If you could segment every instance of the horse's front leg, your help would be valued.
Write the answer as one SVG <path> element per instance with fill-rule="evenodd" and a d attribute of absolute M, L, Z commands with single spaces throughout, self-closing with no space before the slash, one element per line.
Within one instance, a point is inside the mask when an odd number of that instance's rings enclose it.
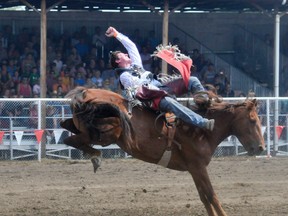
<path fill-rule="evenodd" d="M 84 153 L 89 155 L 92 163 L 93 165 L 94 171 L 96 174 L 97 169 L 100 167 L 101 163 L 101 152 L 98 150 L 90 146 L 91 142 L 89 138 L 89 135 L 81 133 L 79 134 L 70 136 L 70 137 L 64 139 L 64 143 L 75 148 L 83 151 Z"/>
<path fill-rule="evenodd" d="M 219 201 L 217 196 L 214 191 L 205 165 L 203 165 L 195 166 L 195 162 L 194 164 L 189 166 L 188 170 L 192 176 L 199 194 L 201 200 L 205 207 L 207 211 L 209 216 L 227 216 L 227 215 L 221 205 L 220 201 Z"/>

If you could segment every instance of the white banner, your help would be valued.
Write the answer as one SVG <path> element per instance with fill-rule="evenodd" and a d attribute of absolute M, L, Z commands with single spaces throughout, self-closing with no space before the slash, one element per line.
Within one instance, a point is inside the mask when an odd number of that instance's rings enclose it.
<path fill-rule="evenodd" d="M 266 126 L 262 126 L 261 128 L 262 136 L 263 136 L 266 130 Z"/>
<path fill-rule="evenodd" d="M 57 129 L 53 131 L 55 138 L 55 144 L 58 144 L 58 142 L 64 130 L 60 129 Z"/>
<path fill-rule="evenodd" d="M 14 131 L 15 136 L 17 141 L 17 144 L 20 145 L 20 143 L 21 143 L 24 131 Z"/>
<path fill-rule="evenodd" d="M 233 136 L 230 136 L 227 138 L 228 140 L 229 143 L 231 141 L 231 137 Z"/>

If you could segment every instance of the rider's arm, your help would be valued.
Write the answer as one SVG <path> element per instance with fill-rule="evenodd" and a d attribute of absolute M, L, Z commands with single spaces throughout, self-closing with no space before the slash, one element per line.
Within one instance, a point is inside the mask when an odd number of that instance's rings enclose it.
<path fill-rule="evenodd" d="M 134 42 L 133 42 L 126 36 L 119 32 L 113 27 L 109 27 L 106 31 L 105 35 L 108 37 L 114 37 L 118 39 L 126 49 L 129 55 L 132 62 L 132 65 L 136 65 L 142 68 L 143 68 L 142 60 L 140 56 L 140 54 Z"/>
<path fill-rule="evenodd" d="M 134 42 L 133 42 L 126 36 L 121 33 L 118 33 L 116 36 L 116 38 L 120 41 L 127 51 L 132 61 L 133 66 L 134 65 L 141 66 L 139 67 L 143 68 L 142 60 L 140 56 L 140 54 L 137 48 L 137 47 Z"/>

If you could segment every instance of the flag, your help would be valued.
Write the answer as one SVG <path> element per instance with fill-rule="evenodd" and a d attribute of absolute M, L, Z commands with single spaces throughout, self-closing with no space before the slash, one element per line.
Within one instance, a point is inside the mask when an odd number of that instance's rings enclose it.
<path fill-rule="evenodd" d="M 170 46 L 172 45 L 165 46 L 159 45 L 153 55 L 154 56 L 156 56 L 162 59 L 168 63 L 169 64 L 175 67 L 180 73 L 182 77 L 186 87 L 188 90 L 188 85 L 190 74 L 190 69 L 192 65 L 192 59 L 189 57 L 181 53 L 177 46 Z"/>

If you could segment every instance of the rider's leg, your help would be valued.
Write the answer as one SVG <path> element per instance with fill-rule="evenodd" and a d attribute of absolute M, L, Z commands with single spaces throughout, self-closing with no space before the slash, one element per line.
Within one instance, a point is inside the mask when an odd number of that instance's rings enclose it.
<path fill-rule="evenodd" d="M 198 78 L 194 76 L 190 76 L 188 84 L 188 90 L 193 94 L 197 93 L 198 92 L 206 92 L 205 88 L 203 86 Z"/>
<path fill-rule="evenodd" d="M 211 130 L 213 130 L 214 126 L 214 119 L 207 120 L 209 119 L 204 118 L 178 102 L 172 98 L 170 97 L 165 97 L 159 102 L 159 107 L 161 111 L 170 112 L 168 111 L 173 112 L 176 116 L 185 122 L 199 127 L 204 128 Z"/>

